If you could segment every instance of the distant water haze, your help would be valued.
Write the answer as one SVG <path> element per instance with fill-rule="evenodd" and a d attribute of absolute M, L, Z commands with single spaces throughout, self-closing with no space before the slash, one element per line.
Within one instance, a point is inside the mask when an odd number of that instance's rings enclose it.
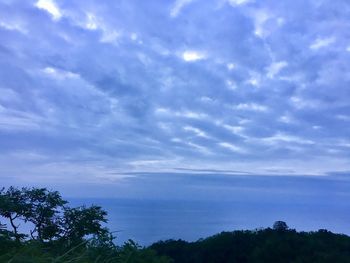
<path fill-rule="evenodd" d="M 80 184 L 50 185 L 42 184 L 41 186 L 60 191 L 63 198 L 69 200 L 71 206 L 98 204 L 108 212 L 108 227 L 117 234 L 117 240 L 119 244 L 129 239 L 133 239 L 143 245 L 147 245 L 162 239 L 181 239 L 192 241 L 223 231 L 229 231 L 241 229 L 252 229 L 271 226 L 277 220 L 285 221 L 291 228 L 308 231 L 322 229 L 327 229 L 334 232 L 350 234 L 350 199 L 349 195 L 350 183 L 348 173 L 329 174 L 322 176 L 289 176 L 216 174 L 212 173 L 193 174 L 183 172 L 179 173 L 143 173 L 133 177 L 127 178 L 122 181 L 101 182 L 90 184 L 82 180 Z"/>
<path fill-rule="evenodd" d="M 116 240 L 119 245 L 130 238 L 142 245 L 148 245 L 159 240 L 174 239 L 183 239 L 189 241 L 193 241 L 224 231 L 230 231 L 244 229 L 253 229 L 261 227 L 270 227 L 277 220 L 284 220 L 291 228 L 308 231 L 322 229 L 349 234 L 350 218 L 350 204 L 333 204 L 328 202 L 323 205 L 316 205 L 311 202 L 299 203 L 294 203 L 287 200 L 278 200 L 274 203 L 262 200 L 258 200 L 246 202 L 240 201 L 206 201 L 164 200 L 118 199 L 72 199 L 71 203 L 75 205 L 86 204 L 98 204 L 107 210 L 109 220 L 108 227 L 113 231 L 118 231 Z"/>

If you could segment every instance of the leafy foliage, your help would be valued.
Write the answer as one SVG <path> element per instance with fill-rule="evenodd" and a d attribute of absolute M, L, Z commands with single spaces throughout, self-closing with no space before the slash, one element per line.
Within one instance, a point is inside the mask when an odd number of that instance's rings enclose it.
<path fill-rule="evenodd" d="M 320 230 L 316 232 L 298 232 L 294 230 L 286 228 L 284 221 L 283 228 L 277 227 L 251 231 L 243 231 L 223 232 L 217 235 L 201 240 L 194 242 L 188 242 L 180 240 L 172 240 L 157 242 L 150 247 L 160 255 L 164 255 L 173 259 L 175 263 L 224 263 L 228 262 L 232 263 L 257 262 L 291 263 L 312 262 L 334 262 L 341 263 L 350 262 L 350 237 L 339 234 L 334 234 L 326 230 Z"/>
<path fill-rule="evenodd" d="M 93 205 L 89 207 L 84 206 L 73 208 L 69 207 L 67 201 L 63 200 L 60 194 L 56 191 L 50 191 L 45 188 L 20 188 L 11 187 L 7 189 L 0 189 L 0 235 L 0 262 L 25 263 L 69 262 L 84 263 L 110 262 L 165 263 L 171 262 L 166 256 L 158 257 L 155 251 L 146 248 L 142 248 L 132 241 L 127 242 L 124 246 L 119 247 L 114 244 L 114 236 L 104 225 L 107 221 L 107 213 L 99 206 Z M 29 234 L 19 233 L 19 224 L 29 224 L 32 228 Z M 3 220 L 9 223 L 10 228 L 5 224 Z"/>

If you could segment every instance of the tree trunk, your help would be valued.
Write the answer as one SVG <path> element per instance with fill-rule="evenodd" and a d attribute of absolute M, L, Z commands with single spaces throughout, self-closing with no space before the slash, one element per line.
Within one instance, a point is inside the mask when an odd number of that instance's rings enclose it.
<path fill-rule="evenodd" d="M 17 216 L 14 217 L 10 216 L 9 219 L 10 219 L 10 223 L 13 229 L 16 241 L 19 242 L 18 229 L 17 231 L 18 227 L 18 226 L 15 225 L 14 221 Z"/>

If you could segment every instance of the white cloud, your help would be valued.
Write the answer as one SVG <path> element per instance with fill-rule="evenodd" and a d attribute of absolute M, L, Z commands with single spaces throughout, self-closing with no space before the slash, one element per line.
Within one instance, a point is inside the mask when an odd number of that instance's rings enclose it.
<path fill-rule="evenodd" d="M 105 43 L 115 43 L 116 40 L 121 36 L 120 32 L 113 30 L 108 30 L 104 29 L 103 32 L 101 39 L 100 37 L 100 42 Z"/>
<path fill-rule="evenodd" d="M 215 101 L 215 100 L 211 98 L 206 96 L 202 96 L 200 99 L 201 102 L 208 103 L 214 103 Z"/>
<path fill-rule="evenodd" d="M 43 124 L 44 120 L 43 118 L 36 114 L 30 113 L 14 110 L 8 109 L 0 105 L 0 130 L 14 131 L 17 130 L 38 130 L 42 128 L 43 128 Z"/>
<path fill-rule="evenodd" d="M 278 133 L 273 136 L 264 138 L 261 140 L 269 144 L 277 144 L 281 142 L 293 143 L 304 144 L 311 145 L 309 144 L 314 144 L 314 142 L 310 140 L 301 138 L 299 137 L 286 134 L 282 133 Z"/>
<path fill-rule="evenodd" d="M 87 18 L 86 25 L 85 25 L 87 29 L 92 30 L 96 30 L 98 27 L 98 23 L 97 19 L 95 15 L 91 13 L 88 13 L 86 14 Z"/>
<path fill-rule="evenodd" d="M 243 127 L 239 126 L 234 126 L 226 124 L 224 125 L 223 126 L 223 127 L 235 134 L 241 134 L 241 133 L 244 129 Z"/>
<path fill-rule="evenodd" d="M 326 47 L 330 45 L 336 41 L 337 40 L 333 37 L 330 37 L 326 38 L 318 38 L 310 45 L 310 49 L 315 50 L 317 50 L 321 48 Z"/>
<path fill-rule="evenodd" d="M 346 121 L 350 121 L 350 116 L 346 115 L 336 115 L 336 118 L 340 120 Z"/>
<path fill-rule="evenodd" d="M 227 87 L 232 90 L 234 90 L 238 87 L 237 86 L 234 81 L 230 80 L 227 80 L 226 83 Z"/>
<path fill-rule="evenodd" d="M 20 33 L 26 34 L 27 32 L 27 31 L 21 24 L 16 22 L 16 23 L 13 22 L 9 23 L 11 22 L 0 21 L 0 27 L 5 29 L 8 30 L 22 32 Z"/>
<path fill-rule="evenodd" d="M 42 72 L 51 77 L 58 79 L 76 78 L 78 78 L 80 77 L 79 74 L 74 73 L 69 71 L 60 70 L 52 67 L 47 67 L 43 69 Z"/>
<path fill-rule="evenodd" d="M 239 103 L 235 108 L 239 110 L 246 110 L 251 111 L 264 112 L 268 110 L 268 108 L 266 106 L 254 103 Z"/>
<path fill-rule="evenodd" d="M 227 66 L 227 69 L 231 71 L 231 70 L 235 69 L 236 65 L 233 63 L 229 63 L 225 66 Z"/>
<path fill-rule="evenodd" d="M 122 35 L 122 31 L 117 29 L 116 28 L 116 27 L 109 24 L 104 21 L 103 16 L 97 16 L 99 15 L 92 13 L 94 12 L 86 12 L 85 18 L 83 19 L 82 19 L 78 17 L 71 17 L 76 25 L 85 29 L 93 31 L 97 30 L 100 31 L 101 35 L 99 41 L 102 43 L 116 43 L 116 42 Z M 136 34 L 131 34 L 130 37 L 134 42 L 134 37 L 138 38 Z"/>
<path fill-rule="evenodd" d="M 266 36 L 267 32 L 264 30 L 264 26 L 265 22 L 271 18 L 272 16 L 270 13 L 265 10 L 258 10 L 254 12 L 253 13 L 253 17 L 255 28 L 254 34 L 259 37 L 262 38 L 265 36 Z"/>
<path fill-rule="evenodd" d="M 55 4 L 54 0 L 38 0 L 35 5 L 36 5 L 37 8 L 42 9 L 46 11 L 51 14 L 54 20 L 59 20 L 62 16 L 62 14 L 56 3 Z"/>
<path fill-rule="evenodd" d="M 294 96 L 290 98 L 290 100 L 292 104 L 296 109 L 313 108 L 319 108 L 325 105 L 324 104 L 322 101 L 314 99 L 305 99 L 301 97 Z"/>
<path fill-rule="evenodd" d="M 185 111 L 181 112 L 176 112 L 176 116 L 184 117 L 194 119 L 203 119 L 207 117 L 208 117 L 208 115 L 204 113 L 200 113 L 191 111 Z"/>
<path fill-rule="evenodd" d="M 210 138 L 205 132 L 197 128 L 190 126 L 186 126 L 183 128 L 185 131 L 189 131 L 192 132 L 196 134 L 196 136 L 206 138 L 208 138 L 206 139 Z"/>
<path fill-rule="evenodd" d="M 228 0 L 229 3 L 233 6 L 245 5 L 246 4 L 250 2 L 252 2 L 252 0 Z"/>
<path fill-rule="evenodd" d="M 185 62 L 189 62 L 205 59 L 206 56 L 202 53 L 201 53 L 194 51 L 186 51 L 184 52 L 183 52 L 182 56 L 183 60 L 187 61 Z"/>
<path fill-rule="evenodd" d="M 242 148 L 227 142 L 221 142 L 217 144 L 224 148 L 228 149 L 233 152 L 239 153 L 243 153 L 246 151 L 242 149 Z"/>
<path fill-rule="evenodd" d="M 131 33 L 130 35 L 130 39 L 134 41 L 136 41 L 138 39 L 138 35 L 135 33 Z"/>
<path fill-rule="evenodd" d="M 281 122 L 288 124 L 294 123 L 296 122 L 293 117 L 292 117 L 288 115 L 285 115 L 281 116 L 278 120 Z"/>
<path fill-rule="evenodd" d="M 196 144 L 191 142 L 187 142 L 189 143 L 185 143 L 188 145 L 193 148 L 194 148 L 200 152 L 201 153 L 207 155 L 212 153 L 208 148 L 201 145 Z"/>
<path fill-rule="evenodd" d="M 245 82 L 255 87 L 259 87 L 259 86 L 261 82 L 261 75 L 259 73 L 255 72 L 250 72 L 250 78 Z"/>
<path fill-rule="evenodd" d="M 186 110 L 182 111 L 173 111 L 169 109 L 160 107 L 155 110 L 155 114 L 162 116 L 170 116 L 182 117 L 192 119 L 204 119 L 208 117 L 208 115 L 204 113 L 200 113 Z"/>
<path fill-rule="evenodd" d="M 285 61 L 281 61 L 279 62 L 275 62 L 270 65 L 266 70 L 267 70 L 267 77 L 270 78 L 274 78 L 274 76 L 278 74 L 281 70 L 287 66 L 289 64 Z"/>
<path fill-rule="evenodd" d="M 187 5 L 193 1 L 194 0 L 176 0 L 173 6 L 170 11 L 170 16 L 173 17 L 177 17 L 183 7 Z"/>

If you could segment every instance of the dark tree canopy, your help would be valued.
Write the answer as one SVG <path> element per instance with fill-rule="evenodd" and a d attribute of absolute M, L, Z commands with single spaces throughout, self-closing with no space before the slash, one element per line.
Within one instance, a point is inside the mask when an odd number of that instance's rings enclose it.
<path fill-rule="evenodd" d="M 88 235 L 105 235 L 108 230 L 101 225 L 107 222 L 107 214 L 101 207 L 97 206 L 72 208 L 67 206 L 68 202 L 62 198 L 58 191 L 51 191 L 45 188 L 23 188 L 19 189 L 14 187 L 9 187 L 5 192 L 5 188 L 0 190 L 0 216 L 7 220 L 12 229 L 13 233 L 17 240 L 21 238 L 29 238 L 37 240 L 41 242 L 56 240 L 65 240 L 69 239 L 71 243 L 80 242 Z M 19 225 L 29 223 L 33 226 L 30 232 L 30 236 L 19 233 Z"/>
<path fill-rule="evenodd" d="M 273 229 L 279 231 L 284 231 L 288 230 L 289 227 L 288 226 L 286 223 L 287 222 L 281 221 L 276 221 L 273 225 Z"/>
<path fill-rule="evenodd" d="M 73 208 L 65 209 L 63 218 L 62 227 L 64 232 L 63 236 L 71 241 L 80 241 L 84 236 L 96 234 L 103 236 L 107 230 L 102 227 L 102 223 L 107 223 L 107 213 L 99 206 L 93 206 L 87 208 L 84 206 Z"/>

